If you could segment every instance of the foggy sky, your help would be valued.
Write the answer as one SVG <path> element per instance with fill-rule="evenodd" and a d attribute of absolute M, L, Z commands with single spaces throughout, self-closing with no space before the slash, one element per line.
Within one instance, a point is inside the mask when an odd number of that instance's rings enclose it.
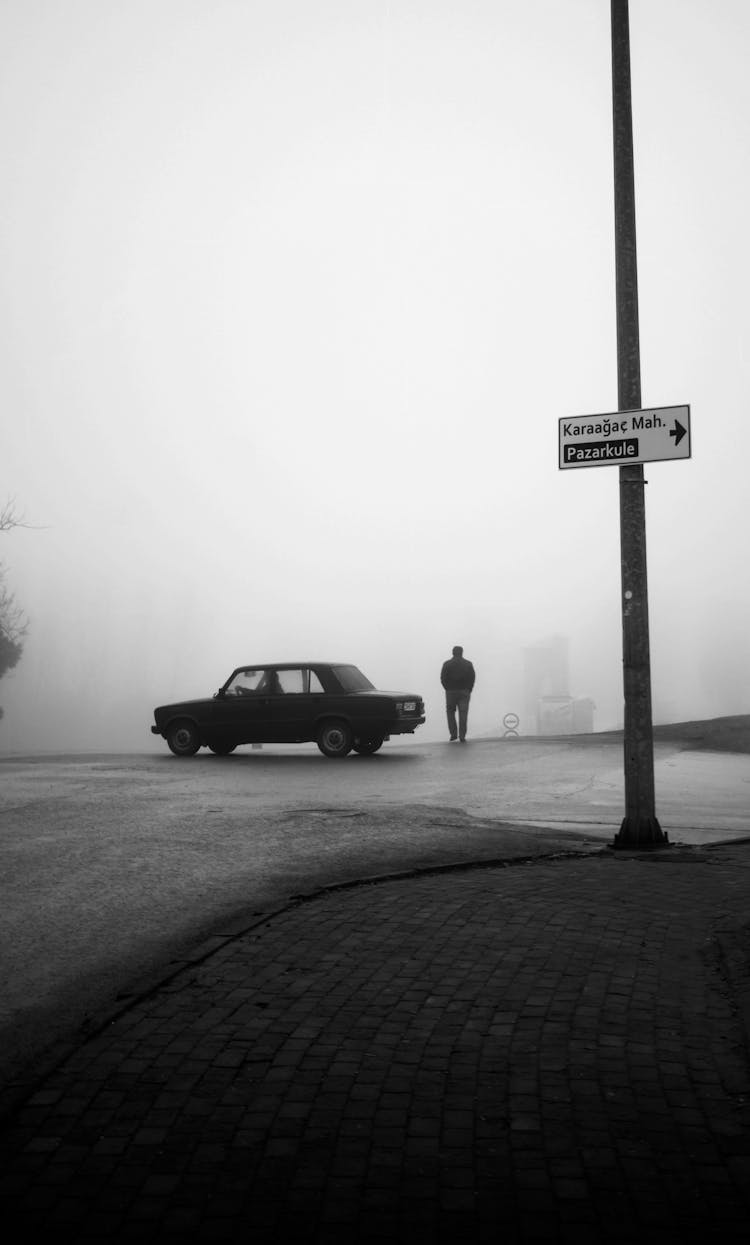
<path fill-rule="evenodd" d="M 478 667 L 472 730 L 490 731 L 523 702 L 523 649 L 553 634 L 569 637 L 572 694 L 594 699 L 598 730 L 622 721 L 618 470 L 557 470 L 557 419 L 617 410 L 609 0 L 466 0 L 210 0 L 7 0 L 0 8 L 0 158 L 4 178 L 0 248 L 0 501 L 12 496 L 31 525 L 0 537 L 0 556 L 31 626 L 20 666 L 0 682 L 0 750 L 147 748 L 154 704 L 214 691 L 237 664 L 276 660 L 353 660 L 379 686 L 420 692 L 427 700 L 429 733 L 443 734 L 439 666 L 458 642 Z M 749 349 L 747 220 L 750 12 L 743 0 L 630 0 L 643 406 L 691 403 L 693 459 L 646 466 L 652 677 L 655 721 L 750 712 L 750 588 L 746 569 Z"/>

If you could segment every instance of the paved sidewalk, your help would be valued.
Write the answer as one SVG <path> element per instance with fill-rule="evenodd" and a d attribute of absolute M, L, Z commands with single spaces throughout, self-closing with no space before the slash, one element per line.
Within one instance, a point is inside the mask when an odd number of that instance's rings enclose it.
<path fill-rule="evenodd" d="M 601 854 L 440 872 L 325 892 L 265 918 L 126 1010 L 49 1075 L 8 1123 L 2 1137 L 2 1221 L 12 1240 L 90 1241 L 395 1242 L 743 1242 L 750 1237 L 750 1063 L 748 1058 L 750 842 L 708 848 Z"/>

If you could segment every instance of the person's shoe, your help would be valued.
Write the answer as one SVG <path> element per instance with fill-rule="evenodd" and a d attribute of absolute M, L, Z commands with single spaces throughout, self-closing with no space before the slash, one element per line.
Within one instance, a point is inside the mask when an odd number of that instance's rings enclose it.
<path fill-rule="evenodd" d="M 457 736 L 454 734 L 449 736 L 449 740 L 450 742 L 454 742 L 457 740 Z"/>
<path fill-rule="evenodd" d="M 466 742 L 466 738 L 465 736 L 461 736 L 459 739 L 459 742 L 465 743 Z"/>

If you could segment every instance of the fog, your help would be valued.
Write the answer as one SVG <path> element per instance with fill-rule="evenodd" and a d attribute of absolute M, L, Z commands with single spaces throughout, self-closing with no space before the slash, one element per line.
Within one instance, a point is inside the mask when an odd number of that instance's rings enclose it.
<path fill-rule="evenodd" d="M 617 410 L 609 3 L 605 0 L 274 0 L 67 0 L 6 0 L 0 8 L 0 158 L 4 174 L 0 249 L 0 501 L 11 496 L 30 525 L 0 536 L 0 558 L 30 625 L 21 664 L 0 682 L 0 751 L 156 748 L 148 729 L 154 704 L 215 691 L 237 664 L 277 660 L 353 660 L 379 686 L 424 694 L 430 735 L 444 733 L 439 665 L 459 643 L 478 668 L 470 731 L 498 732 L 504 712 L 522 710 L 524 649 L 557 634 L 569 640 L 571 695 L 593 698 L 597 730 L 622 722 L 618 469 L 558 470 L 558 418 Z M 747 570 L 750 355 L 747 234 L 750 10 L 743 0 L 630 0 L 643 406 L 692 405 L 692 459 L 646 466 L 652 682 L 655 721 L 750 712 L 750 587 Z"/>

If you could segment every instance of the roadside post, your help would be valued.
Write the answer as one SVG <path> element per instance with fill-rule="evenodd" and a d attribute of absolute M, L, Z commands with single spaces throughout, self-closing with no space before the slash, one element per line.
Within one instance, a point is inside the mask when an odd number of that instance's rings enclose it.
<path fill-rule="evenodd" d="M 618 386 L 618 413 L 559 420 L 559 468 L 611 465 L 619 466 L 622 632 L 623 636 L 624 744 L 625 815 L 612 846 L 623 849 L 650 848 L 668 845 L 668 837 L 657 820 L 655 805 L 643 462 L 691 457 L 690 406 L 641 409 L 640 357 L 628 0 L 611 0 L 616 302 Z"/>

